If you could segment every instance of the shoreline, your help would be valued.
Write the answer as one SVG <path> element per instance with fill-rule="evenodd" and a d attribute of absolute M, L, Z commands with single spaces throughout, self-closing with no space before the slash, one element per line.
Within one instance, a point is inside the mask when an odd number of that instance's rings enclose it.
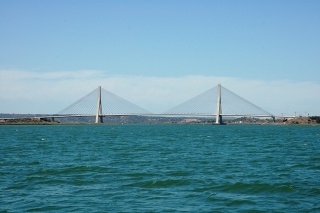
<path fill-rule="evenodd" d="M 139 125 L 143 124 L 148 125 L 173 125 L 171 124 L 180 125 L 216 125 L 214 119 L 188 118 L 168 118 L 156 117 L 158 118 L 150 117 L 135 117 L 125 116 L 120 119 L 116 120 L 111 117 L 105 120 L 105 123 L 96 123 L 92 120 L 76 120 L 74 121 L 70 120 L 62 121 L 58 120 L 58 119 L 54 121 L 50 119 L 46 118 L 0 118 L 0 126 L 3 125 L 129 125 L 127 124 L 135 125 Z M 224 120 L 222 125 L 288 125 L 292 126 L 303 125 L 315 126 L 320 125 L 320 116 L 314 116 L 310 117 L 297 117 L 286 119 L 276 119 L 274 123 L 272 119 L 261 119 L 249 117 L 244 117 L 232 119 Z"/>

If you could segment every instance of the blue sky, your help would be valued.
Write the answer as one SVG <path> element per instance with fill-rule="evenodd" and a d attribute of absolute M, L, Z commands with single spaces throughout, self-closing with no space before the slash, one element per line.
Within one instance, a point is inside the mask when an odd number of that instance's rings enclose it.
<path fill-rule="evenodd" d="M 167 79 L 184 79 L 188 76 L 217 77 L 213 79 L 231 78 L 239 79 L 239 87 L 243 86 L 240 81 L 262 82 L 267 84 L 271 82 L 288 82 L 293 85 L 306 83 L 314 86 L 305 89 L 305 93 L 313 93 L 309 100 L 302 97 L 301 101 L 310 101 L 319 108 L 319 102 L 310 99 L 319 99 L 319 91 L 312 91 L 320 85 L 320 1 L 271 0 L 265 1 L 254 0 L 198 1 L 179 0 L 149 1 L 85 1 L 81 0 L 53 1 L 12 1 L 0 0 L 0 76 L 2 80 L 13 84 L 19 82 L 23 91 L 40 85 L 40 78 L 53 77 L 50 81 L 59 84 L 67 90 L 72 91 L 75 86 L 71 82 L 78 80 L 84 72 L 90 70 L 95 83 L 110 84 L 102 81 L 121 75 L 124 79 L 133 77 Z M 25 97 L 22 91 L 19 101 L 7 97 L 12 89 L 0 85 L 0 112 L 30 112 L 34 110 L 46 112 L 45 105 L 35 108 L 36 99 L 23 100 L 25 104 L 29 103 L 30 107 L 18 108 L 12 107 Z M 48 113 L 59 111 L 62 103 L 58 95 L 55 100 L 57 104 L 51 107 Z M 57 89 L 48 88 L 47 95 Z M 84 85 L 83 90 L 88 91 L 93 90 Z M 320 114 L 316 107 L 311 112 Z M 282 111 L 272 106 L 270 110 Z M 38 75 L 37 79 L 26 76 Z M 24 73 L 25 79 L 21 78 L 20 72 Z M 239 90 L 234 82 L 232 86 Z M 306 109 L 296 109 L 302 112 Z M 271 94 L 260 94 L 267 96 Z"/>

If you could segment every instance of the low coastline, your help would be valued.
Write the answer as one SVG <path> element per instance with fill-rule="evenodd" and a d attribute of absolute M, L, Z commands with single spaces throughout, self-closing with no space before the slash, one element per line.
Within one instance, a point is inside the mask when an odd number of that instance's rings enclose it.
<path fill-rule="evenodd" d="M 261 119 L 246 117 L 225 120 L 223 124 L 234 125 L 313 125 L 320 125 L 320 116 L 315 116 L 311 117 L 297 117 L 286 119 L 276 119 L 274 123 L 271 119 Z M 161 118 L 147 117 L 142 120 L 130 118 L 126 117 L 126 119 L 116 120 L 109 119 L 111 120 L 106 119 L 104 125 L 112 125 L 135 124 L 171 124 L 186 125 L 190 124 L 195 125 L 212 125 L 216 122 L 212 119 L 188 118 L 170 119 L 172 118 Z M 46 118 L 38 118 L 0 118 L 0 125 L 98 125 L 91 121 L 66 121 L 62 122 L 58 120 L 54 120 Z"/>

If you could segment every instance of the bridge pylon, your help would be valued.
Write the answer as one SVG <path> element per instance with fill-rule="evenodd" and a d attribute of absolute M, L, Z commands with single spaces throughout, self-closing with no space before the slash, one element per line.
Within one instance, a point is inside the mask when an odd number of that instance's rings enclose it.
<path fill-rule="evenodd" d="M 96 118 L 95 123 L 103 123 L 102 109 L 101 100 L 101 86 L 99 86 L 98 89 L 98 99 L 97 103 Z"/>
<path fill-rule="evenodd" d="M 216 117 L 216 122 L 214 123 L 218 124 L 222 124 L 222 115 L 221 100 L 221 84 L 218 84 L 218 97 L 217 102 Z"/>

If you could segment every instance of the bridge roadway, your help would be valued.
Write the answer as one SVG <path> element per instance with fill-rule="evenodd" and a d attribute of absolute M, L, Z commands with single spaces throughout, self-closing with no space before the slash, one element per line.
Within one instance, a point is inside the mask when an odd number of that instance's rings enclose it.
<path fill-rule="evenodd" d="M 99 117 L 116 116 L 140 116 L 159 117 L 212 117 L 217 115 L 215 114 L 196 114 L 192 113 L 188 114 L 153 114 L 149 113 L 151 114 L 107 114 L 99 115 Z M 283 118 L 292 118 L 296 116 L 283 116 L 263 115 L 258 115 L 238 114 L 221 114 L 221 116 L 232 117 L 267 117 L 274 118 L 272 117 Z M 83 114 L 67 115 L 58 115 L 54 114 L 56 115 L 50 115 L 39 117 L 36 118 L 58 118 L 77 117 L 96 117 L 96 115 L 90 114 L 85 115 L 87 114 L 81 115 Z"/>
<path fill-rule="evenodd" d="M 151 114 L 108 114 L 100 115 L 100 117 L 115 116 L 141 116 L 160 117 L 214 117 L 217 115 L 213 114 L 153 114 L 149 113 Z M 80 117 L 96 117 L 96 115 L 89 114 L 85 115 L 79 115 L 81 114 L 75 115 L 62 115 L 55 114 L 51 115 L 31 117 L 9 118 L 0 118 L 0 120 L 4 120 L 21 119 L 30 118 L 41 119 L 45 118 L 54 120 L 56 118 Z M 294 118 L 298 116 L 286 116 L 260 115 L 256 115 L 236 114 L 222 114 L 222 116 L 229 117 L 254 117 L 279 119 L 290 118 Z"/>

